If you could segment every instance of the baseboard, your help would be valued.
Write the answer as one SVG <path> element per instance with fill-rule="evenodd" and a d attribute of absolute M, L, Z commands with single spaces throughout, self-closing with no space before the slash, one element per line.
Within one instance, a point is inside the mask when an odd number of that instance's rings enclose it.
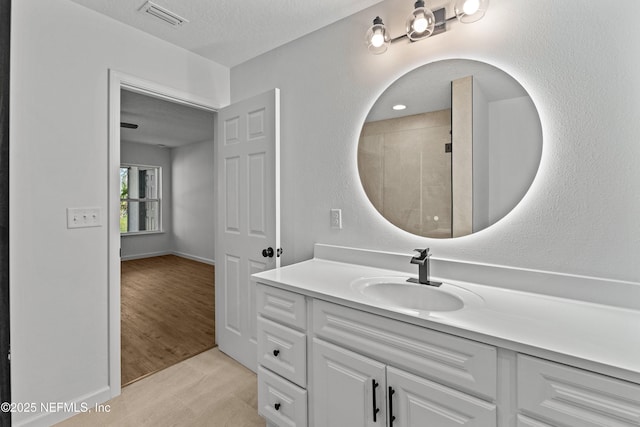
<path fill-rule="evenodd" d="M 88 394 L 67 402 L 44 402 L 51 410 L 51 412 L 37 413 L 26 419 L 18 421 L 14 419 L 12 425 L 15 427 L 48 427 L 88 410 L 95 410 L 99 406 L 111 399 L 110 387 L 107 386 Z M 58 411 L 58 404 L 60 407 Z M 106 409 L 108 407 L 102 406 Z"/>
<path fill-rule="evenodd" d="M 127 261 L 132 260 L 149 258 L 168 255 L 173 255 L 192 260 L 204 263 L 211 265 L 215 265 L 215 260 L 206 258 L 177 251 L 161 251 L 159 252 L 137 254 L 129 255 L 121 257 L 121 261 Z"/>
<path fill-rule="evenodd" d="M 184 258 L 204 263 L 211 265 L 215 265 L 215 260 L 197 256 L 177 251 L 172 251 L 171 254 Z"/>
<path fill-rule="evenodd" d="M 124 261 L 139 259 L 149 258 L 173 254 L 173 252 L 169 251 L 161 251 L 157 252 L 147 253 L 138 254 L 126 255 L 121 257 L 121 260 Z"/>

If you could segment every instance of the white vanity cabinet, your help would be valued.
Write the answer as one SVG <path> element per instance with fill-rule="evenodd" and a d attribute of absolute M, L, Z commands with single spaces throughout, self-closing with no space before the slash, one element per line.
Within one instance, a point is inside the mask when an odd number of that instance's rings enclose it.
<path fill-rule="evenodd" d="M 314 427 L 347 426 L 379 426 L 402 427 L 431 425 L 440 427 L 455 426 L 470 426 L 487 427 L 496 426 L 496 404 L 492 401 L 496 395 L 496 352 L 494 347 L 437 332 L 319 300 L 313 300 L 313 342 L 311 359 L 313 379 L 309 394 Z"/>
<path fill-rule="evenodd" d="M 256 304 L 258 313 L 258 410 L 270 427 L 371 427 L 448 426 L 506 427 L 640 427 L 640 383 L 613 377 L 605 364 L 599 374 L 598 365 L 577 357 L 549 351 L 544 348 L 523 347 L 481 335 L 456 336 L 425 327 L 422 323 L 387 316 L 384 309 L 364 305 L 344 299 L 344 305 L 326 301 L 319 293 L 301 289 L 306 295 L 277 287 L 273 280 L 273 286 L 258 283 Z"/>

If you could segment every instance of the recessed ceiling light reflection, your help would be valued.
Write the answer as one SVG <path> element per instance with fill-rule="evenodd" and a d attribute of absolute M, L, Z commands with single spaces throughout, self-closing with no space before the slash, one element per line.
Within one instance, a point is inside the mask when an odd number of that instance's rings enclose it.
<path fill-rule="evenodd" d="M 392 109 L 398 111 L 403 110 L 407 108 L 406 105 L 401 104 L 397 104 L 392 107 Z"/>

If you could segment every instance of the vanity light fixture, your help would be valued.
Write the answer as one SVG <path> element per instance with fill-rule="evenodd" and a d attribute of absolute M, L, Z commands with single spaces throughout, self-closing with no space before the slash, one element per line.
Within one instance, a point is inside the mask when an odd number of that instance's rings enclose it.
<path fill-rule="evenodd" d="M 489 0 L 455 0 L 453 8 L 456 17 L 445 18 L 445 8 L 441 8 L 433 11 L 427 8 L 424 0 L 417 0 L 414 5 L 414 9 L 407 19 L 406 24 L 406 33 L 394 38 L 391 38 L 379 15 L 373 20 L 373 24 L 368 30 L 366 36 L 366 41 L 369 51 L 374 54 L 385 53 L 391 43 L 402 39 L 407 38 L 412 42 L 418 41 L 440 33 L 446 31 L 446 23 L 451 20 L 456 19 L 462 23 L 472 23 L 481 19 L 485 14 L 489 4 Z"/>

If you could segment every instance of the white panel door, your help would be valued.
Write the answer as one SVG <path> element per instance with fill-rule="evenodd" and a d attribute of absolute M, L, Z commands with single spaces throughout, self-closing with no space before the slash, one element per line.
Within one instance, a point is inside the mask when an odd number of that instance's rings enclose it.
<path fill-rule="evenodd" d="M 216 290 L 216 337 L 219 349 L 254 371 L 257 366 L 257 328 L 255 284 L 250 275 L 279 266 L 280 231 L 279 206 L 279 89 L 274 89 L 268 92 L 228 106 L 218 113 L 218 137 L 216 154 L 218 205 L 217 211 L 215 284 Z"/>
<path fill-rule="evenodd" d="M 310 395 L 310 405 L 313 409 L 314 427 L 323 427 L 346 426 L 353 427 L 366 427 L 385 426 L 386 422 L 385 393 L 385 365 L 374 360 L 315 338 L 313 338 L 313 389 Z"/>

